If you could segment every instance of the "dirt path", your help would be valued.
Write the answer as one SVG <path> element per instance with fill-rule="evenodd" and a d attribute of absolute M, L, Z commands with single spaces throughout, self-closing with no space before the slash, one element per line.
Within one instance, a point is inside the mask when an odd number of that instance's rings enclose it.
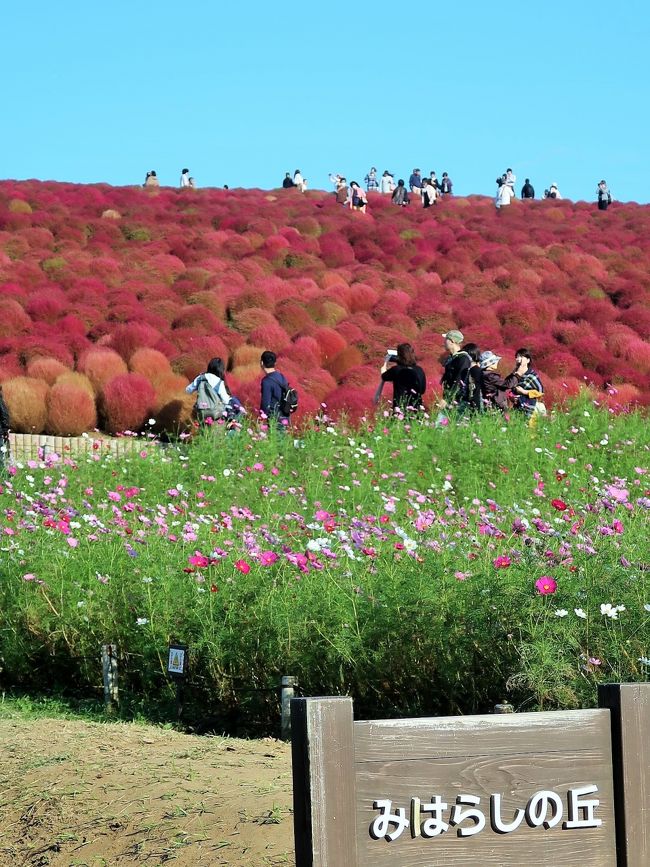
<path fill-rule="evenodd" d="M 110 867 L 129 864 L 163 865 L 236 865 L 240 867 L 263 867 L 294 864 L 292 833 L 290 747 L 276 740 L 248 741 L 190 736 L 155 728 L 121 724 L 97 724 L 55 720 L 20 721 L 0 720 L 0 865 L 10 867 Z"/>

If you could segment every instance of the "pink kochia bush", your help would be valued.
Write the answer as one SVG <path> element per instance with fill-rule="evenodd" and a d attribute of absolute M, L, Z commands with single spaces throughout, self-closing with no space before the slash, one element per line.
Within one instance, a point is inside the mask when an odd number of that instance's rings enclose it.
<path fill-rule="evenodd" d="M 373 410 L 361 372 L 371 367 L 373 383 L 385 349 L 403 341 L 412 343 L 431 383 L 440 379 L 441 332 L 458 326 L 470 340 L 503 356 L 502 373 L 511 371 L 516 346 L 530 345 L 551 406 L 588 387 L 592 397 L 619 411 L 627 403 L 650 404 L 650 206 L 616 203 L 604 214 L 588 203 L 535 201 L 499 214 L 488 197 L 452 198 L 434 209 L 396 208 L 386 198 L 371 195 L 368 214 L 362 215 L 336 205 L 332 195 L 312 190 L 305 196 L 244 190 L 196 190 L 191 202 L 177 190 L 162 188 L 153 197 L 140 188 L 0 181 L 0 382 L 26 375 L 54 384 L 64 368 L 86 375 L 98 396 L 113 379 L 130 371 L 146 378 L 154 388 L 158 408 L 181 397 L 185 383 L 204 369 L 210 357 L 221 356 L 255 403 L 259 374 L 258 350 L 273 349 L 301 392 L 301 414 L 333 378 L 333 406 L 359 415 Z M 120 215 L 117 219 L 101 218 L 108 210 Z"/>
<path fill-rule="evenodd" d="M 125 373 L 114 378 L 103 388 L 100 399 L 100 407 L 105 427 L 110 433 L 118 433 L 129 430 L 138 431 L 145 425 L 154 408 L 155 402 L 155 394 L 153 386 L 145 377 L 134 373 Z"/>

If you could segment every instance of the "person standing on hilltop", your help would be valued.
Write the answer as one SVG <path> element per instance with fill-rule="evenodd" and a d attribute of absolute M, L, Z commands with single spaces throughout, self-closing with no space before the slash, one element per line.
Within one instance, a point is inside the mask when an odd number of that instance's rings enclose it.
<path fill-rule="evenodd" d="M 147 173 L 143 186 L 146 188 L 153 188 L 161 186 L 157 177 L 156 171 L 152 170 Z"/>
<path fill-rule="evenodd" d="M 367 192 L 374 192 L 378 191 L 379 187 L 379 183 L 377 177 L 377 169 L 374 167 L 372 167 L 366 176 L 364 180 L 366 185 Z"/>
<path fill-rule="evenodd" d="M 282 188 L 287 189 L 292 188 L 294 187 L 294 183 L 291 177 L 289 172 L 287 172 L 286 174 L 285 172 L 285 177 L 282 183 Z"/>
<path fill-rule="evenodd" d="M 527 177 L 523 186 L 521 190 L 521 199 L 535 199 L 535 193 L 534 188 L 530 182 L 530 181 Z"/>
<path fill-rule="evenodd" d="M 349 193 L 347 182 L 345 177 L 339 176 L 335 196 L 337 204 L 345 205 L 348 203 Z"/>
<path fill-rule="evenodd" d="M 399 178 L 397 187 L 393 191 L 391 199 L 392 203 L 401 206 L 407 206 L 409 203 L 409 199 L 404 180 Z"/>
<path fill-rule="evenodd" d="M 186 188 L 190 186 L 190 177 L 188 168 L 184 168 L 181 173 L 180 182 L 180 188 Z"/>
<path fill-rule="evenodd" d="M 598 201 L 598 210 L 607 210 L 608 207 L 612 200 L 611 194 L 605 180 L 601 180 L 598 185 L 597 189 Z"/>
<path fill-rule="evenodd" d="M 294 186 L 298 188 L 300 192 L 303 192 L 303 178 L 301 173 L 299 169 L 296 169 L 294 173 L 293 182 Z"/>
<path fill-rule="evenodd" d="M 446 172 L 443 173 L 440 185 L 440 190 L 443 196 L 451 196 L 453 188 L 453 183 Z"/>
<path fill-rule="evenodd" d="M 423 207 L 427 208 L 437 204 L 438 192 L 431 178 L 425 178 L 424 181 L 422 191 L 422 199 Z"/>
<path fill-rule="evenodd" d="M 409 179 L 409 187 L 412 194 L 419 196 L 421 196 L 422 190 L 422 180 L 420 170 L 421 169 L 415 168 L 412 173 Z"/>
<path fill-rule="evenodd" d="M 380 192 L 384 195 L 393 193 L 395 188 L 394 178 L 392 174 L 387 170 L 385 170 L 380 181 Z"/>

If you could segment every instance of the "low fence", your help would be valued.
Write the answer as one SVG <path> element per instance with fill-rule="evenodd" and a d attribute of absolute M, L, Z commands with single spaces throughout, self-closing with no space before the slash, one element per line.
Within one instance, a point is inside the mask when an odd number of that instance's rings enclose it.
<path fill-rule="evenodd" d="M 115 438 L 104 438 L 93 435 L 74 437 L 61 437 L 42 434 L 22 434 L 10 433 L 9 438 L 10 455 L 13 460 L 19 462 L 44 460 L 49 455 L 56 454 L 63 457 L 67 456 L 76 458 L 92 454 L 109 454 L 115 457 L 125 456 L 151 446 L 151 442 L 138 438 L 123 437 Z"/>
<path fill-rule="evenodd" d="M 650 856 L 650 684 L 609 684 L 599 688 L 599 710 L 354 722 L 351 698 L 300 698 L 291 701 L 296 867 L 521 867 L 527 865 L 562 867 L 649 867 Z"/>

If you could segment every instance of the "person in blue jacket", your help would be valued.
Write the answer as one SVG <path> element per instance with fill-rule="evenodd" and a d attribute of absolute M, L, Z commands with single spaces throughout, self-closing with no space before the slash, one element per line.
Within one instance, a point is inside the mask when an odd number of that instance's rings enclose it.
<path fill-rule="evenodd" d="M 281 427 L 289 424 L 289 417 L 281 413 L 281 405 L 283 394 L 289 387 L 289 383 L 283 374 L 275 368 L 277 357 L 274 352 L 267 350 L 262 353 L 260 360 L 260 365 L 264 373 L 261 383 L 261 395 L 260 410 L 269 418 L 275 417 Z"/>

